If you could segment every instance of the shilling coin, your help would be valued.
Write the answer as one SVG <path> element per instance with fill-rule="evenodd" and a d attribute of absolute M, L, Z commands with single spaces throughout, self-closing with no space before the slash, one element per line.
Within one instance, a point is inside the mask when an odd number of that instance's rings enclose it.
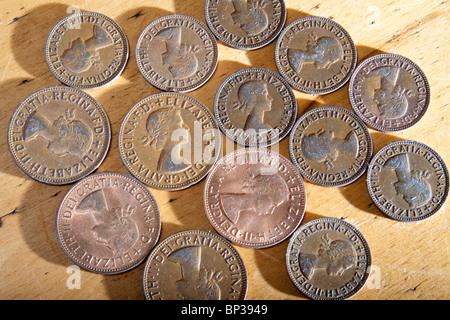
<path fill-rule="evenodd" d="M 186 15 L 174 14 L 159 18 L 145 27 L 137 41 L 136 50 L 136 58 L 138 67 L 143 77 L 151 84 L 160 90 L 167 91 L 188 92 L 201 86 L 211 77 L 215 70 L 218 62 L 218 54 L 217 41 L 206 25 L 197 19 Z"/>
<path fill-rule="evenodd" d="M 323 186 L 343 186 L 354 182 L 365 172 L 373 153 L 373 145 L 371 136 L 365 124 L 353 113 L 343 108 L 332 106 L 325 106 L 312 109 L 301 116 L 296 123 L 290 135 L 289 146 L 291 159 L 303 176 L 310 181 Z"/>
<path fill-rule="evenodd" d="M 93 172 L 101 164 L 107 153 L 109 147 L 111 134 L 108 118 L 104 110 L 94 98 L 78 89 L 62 86 L 57 86 L 40 90 L 27 97 L 17 108 L 10 121 L 8 132 L 9 147 L 13 157 L 20 169 L 36 180 L 50 184 L 59 185 L 72 183 Z"/>
<path fill-rule="evenodd" d="M 367 184 L 369 193 L 376 206 L 385 214 L 399 221 L 418 221 L 428 218 L 437 212 L 443 205 L 447 197 L 449 189 L 449 177 L 447 168 L 441 157 L 427 145 L 414 141 L 396 141 L 385 146 L 375 155 L 369 165 L 367 175 Z"/>
<path fill-rule="evenodd" d="M 217 232 L 234 243 L 242 246 L 257 249 L 273 246 L 285 240 L 300 224 L 303 218 L 306 206 L 306 192 L 303 180 L 297 170 L 288 159 L 274 151 L 263 148 L 242 148 L 228 154 L 216 163 L 208 176 L 204 189 L 204 206 L 208 220 Z"/>
<path fill-rule="evenodd" d="M 278 142 L 288 135 L 295 122 L 297 114 L 297 102 L 289 84 L 279 75 L 269 70 L 258 68 L 248 68 L 236 72 L 229 76 L 221 85 L 216 94 L 214 104 L 214 114 L 223 133 L 230 139 L 243 146 L 267 146 Z"/>
<path fill-rule="evenodd" d="M 126 36 L 120 26 L 107 16 L 94 12 L 79 12 L 64 18 L 51 30 L 46 43 L 45 52 L 47 63 L 52 73 L 58 80 L 67 85 L 83 89 L 98 87 L 108 83 L 120 75 L 126 65 L 129 54 L 129 48 Z"/>
<path fill-rule="evenodd" d="M 357 50 L 350 36 L 343 27 L 332 20 L 320 17 L 306 17 L 295 21 L 286 27 L 279 36 L 275 51 L 275 59 L 279 71 L 293 87 L 303 92 L 313 94 L 325 94 L 336 90 L 343 86 L 350 78 L 357 64 Z"/>
<path fill-rule="evenodd" d="M 356 114 L 369 126 L 377 130 L 386 132 L 404 130 L 414 125 L 424 116 L 430 101 L 430 90 L 428 82 L 422 70 L 415 64 L 407 58 L 394 54 L 379 54 L 365 60 L 358 66 L 350 80 L 349 96 L 352 107 Z"/>
<path fill-rule="evenodd" d="M 205 177 L 220 154 L 221 138 L 217 123 L 211 111 L 199 101 L 183 93 L 167 92 L 150 95 L 137 103 L 128 113 L 122 123 L 119 133 L 119 149 L 121 157 L 127 169 L 142 182 L 154 188 L 169 190 L 177 190 L 186 188 L 198 182 Z"/>
<path fill-rule="evenodd" d="M 77 265 L 89 271 L 104 274 L 118 274 L 129 270 L 135 267 L 145 259 L 158 240 L 161 226 L 160 215 L 157 205 L 150 191 L 141 183 L 131 176 L 120 173 L 110 172 L 104 172 L 91 175 L 76 183 L 67 193 L 61 203 L 58 211 L 56 223 L 59 242 L 66 255 Z"/>
<path fill-rule="evenodd" d="M 320 218 L 311 221 L 299 227 L 297 231 L 293 234 L 287 247 L 286 260 L 288 273 L 294 285 L 309 298 L 317 300 L 340 300 L 349 298 L 358 292 L 364 285 L 369 275 L 371 263 L 371 256 L 369 247 L 365 239 L 358 229 L 344 220 L 333 218 Z"/>
<path fill-rule="evenodd" d="M 173 234 L 158 244 L 151 252 L 146 262 L 143 279 L 144 296 L 148 300 L 245 300 L 247 288 L 247 272 L 243 261 L 238 251 L 223 237 L 213 232 L 201 230 L 187 230 Z"/>
<path fill-rule="evenodd" d="M 205 17 L 209 27 L 216 37 L 227 45 L 240 49 L 255 49 L 263 47 L 273 41 L 283 29 L 286 18 L 286 10 L 284 0 L 232 0 L 226 1 L 210 0 L 206 0 L 205 5 Z"/>

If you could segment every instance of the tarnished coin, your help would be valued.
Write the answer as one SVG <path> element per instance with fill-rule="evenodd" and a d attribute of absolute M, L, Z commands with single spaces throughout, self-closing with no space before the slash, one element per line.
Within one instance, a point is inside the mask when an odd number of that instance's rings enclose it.
<path fill-rule="evenodd" d="M 118 24 L 108 17 L 102 14 L 94 12 L 79 12 L 66 17 L 59 22 L 51 31 L 47 40 L 45 50 L 46 60 L 51 72 L 58 80 L 67 85 L 83 89 L 98 87 L 108 83 L 120 75 L 127 63 L 129 54 L 129 47 L 125 33 Z"/>
<path fill-rule="evenodd" d="M 236 72 L 229 76 L 221 85 L 216 94 L 214 104 L 214 114 L 221 130 L 228 138 L 243 146 L 263 147 L 277 143 L 288 135 L 295 122 L 297 114 L 297 102 L 289 84 L 279 75 L 269 70 L 258 68 L 248 68 Z"/>
<path fill-rule="evenodd" d="M 300 224 L 304 216 L 306 205 L 306 192 L 303 179 L 291 162 L 279 153 L 263 148 L 242 148 L 228 154 L 216 163 L 208 177 L 204 189 L 204 206 L 208 220 L 217 232 L 234 243 L 242 246 L 257 249 L 273 246 L 285 240 Z"/>
<path fill-rule="evenodd" d="M 385 214 L 399 221 L 418 221 L 428 218 L 437 212 L 443 205 L 447 197 L 449 189 L 449 177 L 447 168 L 442 158 L 430 147 L 420 142 L 404 140 L 390 143 L 381 149 L 373 158 L 369 165 L 367 175 L 367 184 L 369 193 L 376 206 Z"/>
<path fill-rule="evenodd" d="M 379 54 L 364 60 L 357 68 L 351 78 L 349 89 L 349 96 L 352 107 L 356 114 L 369 126 L 377 130 L 385 132 L 404 130 L 414 125 L 424 116 L 430 101 L 430 90 L 428 82 L 422 70 L 410 60 L 397 54 Z"/>
<path fill-rule="evenodd" d="M 15 161 L 21 170 L 31 177 L 38 181 L 56 185 L 73 183 L 96 170 L 105 157 L 109 148 L 111 135 L 109 123 L 106 113 L 95 99 L 81 90 L 64 86 L 57 86 L 40 90 L 27 97 L 17 108 L 10 121 L 8 132 L 9 148 Z"/>
<path fill-rule="evenodd" d="M 141 183 L 131 176 L 120 173 L 110 172 L 104 172 L 91 175 L 76 183 L 67 193 L 63 199 L 58 210 L 56 223 L 59 242 L 66 255 L 77 265 L 89 271 L 108 275 L 121 273 L 129 270 L 140 264 L 148 255 L 151 250 L 158 241 L 161 227 L 160 215 L 157 204 L 149 190 Z"/>
<path fill-rule="evenodd" d="M 255 49 L 263 47 L 273 41 L 283 29 L 286 18 L 286 8 L 283 0 L 232 0 L 226 1 L 210 0 L 206 0 L 205 5 L 205 17 L 209 27 L 216 37 L 227 45 L 240 49 Z"/>
<path fill-rule="evenodd" d="M 221 138 L 217 123 L 211 111 L 199 101 L 184 93 L 164 92 L 151 95 L 134 105 L 123 120 L 119 133 L 119 151 L 124 164 L 131 173 L 142 182 L 154 188 L 169 190 L 177 190 L 186 188 L 198 182 L 205 177 L 220 154 L 221 144 Z"/>
<path fill-rule="evenodd" d="M 143 281 L 144 295 L 147 300 L 244 300 L 247 292 L 247 272 L 243 261 L 238 251 L 223 237 L 213 232 L 201 230 L 186 230 L 174 234 L 165 239 L 154 248 L 147 259 L 144 271 Z"/>
<path fill-rule="evenodd" d="M 350 36 L 343 27 L 332 20 L 320 17 L 305 17 L 292 22 L 283 30 L 278 39 L 275 51 L 275 59 L 279 71 L 293 87 L 303 92 L 313 94 L 326 94 L 341 88 L 350 78 L 357 64 L 357 50 Z"/>
<path fill-rule="evenodd" d="M 289 146 L 291 159 L 299 170 L 303 177 L 319 185 L 326 186 L 343 186 L 354 182 L 365 172 L 373 153 L 373 145 L 371 136 L 365 124 L 353 113 L 343 108 L 332 106 L 325 106 L 312 109 L 301 116 L 296 123 L 290 135 Z"/>
<path fill-rule="evenodd" d="M 217 42 L 214 36 L 203 22 L 190 16 L 178 14 L 174 14 L 159 18 L 147 25 L 139 37 L 136 47 L 136 58 L 139 71 L 148 82 L 160 90 L 167 91 L 188 92 L 201 86 L 211 77 L 215 70 L 218 62 L 218 53 Z"/>
<path fill-rule="evenodd" d="M 291 237 L 286 254 L 286 261 L 288 273 L 294 285 L 306 296 L 315 300 L 340 300 L 349 298 L 358 292 L 364 285 L 370 273 L 371 255 L 369 247 L 365 239 L 358 229 L 344 220 L 333 218 L 319 218 L 302 225 Z"/>

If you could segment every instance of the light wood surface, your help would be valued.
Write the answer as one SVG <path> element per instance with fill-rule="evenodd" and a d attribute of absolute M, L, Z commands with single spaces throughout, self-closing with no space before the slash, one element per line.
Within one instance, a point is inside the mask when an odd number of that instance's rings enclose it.
<path fill-rule="evenodd" d="M 145 26 L 158 17 L 172 13 L 191 15 L 205 22 L 203 0 L 139 0 L 119 1 L 111 0 L 59 1 L 18 1 L 0 0 L 0 7 L 0 154 L 0 176 L 2 188 L 0 194 L 0 299 L 143 299 L 142 286 L 143 264 L 128 272 L 119 275 L 107 276 L 81 271 L 80 289 L 68 289 L 67 282 L 69 277 L 68 268 L 73 264 L 62 251 L 58 242 L 55 229 L 56 212 L 60 202 L 70 186 L 50 186 L 35 181 L 22 173 L 9 154 L 6 136 L 11 115 L 22 100 L 39 89 L 59 84 L 49 71 L 44 56 L 45 41 L 52 27 L 67 14 L 71 6 L 78 6 L 81 10 L 98 11 L 114 19 L 126 32 L 131 49 L 129 62 L 121 76 L 107 86 L 86 91 L 100 102 L 108 114 L 112 129 L 111 147 L 105 160 L 97 171 L 117 171 L 127 173 L 118 153 L 118 131 L 125 114 L 139 100 L 158 91 L 145 81 L 138 71 L 134 54 L 136 40 Z M 432 99 L 427 113 L 417 125 L 403 132 L 386 134 L 371 130 L 375 152 L 391 141 L 406 139 L 421 141 L 435 150 L 450 164 L 448 98 L 449 4 L 441 0 L 358 1 L 348 0 L 286 0 L 288 23 L 308 15 L 331 17 L 348 31 L 357 46 L 359 61 L 377 53 L 388 52 L 404 55 L 419 65 L 427 76 L 431 87 Z M 307 206 L 304 222 L 321 217 L 341 217 L 358 228 L 366 237 L 372 253 L 373 270 L 368 282 L 353 299 L 450 299 L 448 201 L 438 213 L 425 221 L 414 223 L 397 222 L 382 214 L 373 204 L 366 192 L 365 175 L 353 184 L 340 188 L 325 188 L 306 182 Z M 237 247 L 245 262 L 248 274 L 248 300 L 306 299 L 292 284 L 286 271 L 285 254 L 288 240 L 276 246 L 260 250 Z M 162 220 L 161 240 L 180 230 L 193 229 L 213 230 L 205 215 L 202 205 L 204 181 L 188 189 L 175 192 L 151 190 L 160 208 Z M 219 42 L 219 63 L 214 75 L 203 87 L 189 93 L 211 108 L 216 90 L 225 78 L 233 72 L 248 66 L 261 67 L 277 71 L 274 58 L 275 43 L 254 51 L 244 51 L 231 48 Z M 294 90 L 299 106 L 298 115 L 312 108 L 324 105 L 335 105 L 349 109 L 348 84 L 336 92 L 322 96 L 307 95 Z M 288 141 L 284 138 L 279 147 L 281 153 L 288 156 Z"/>

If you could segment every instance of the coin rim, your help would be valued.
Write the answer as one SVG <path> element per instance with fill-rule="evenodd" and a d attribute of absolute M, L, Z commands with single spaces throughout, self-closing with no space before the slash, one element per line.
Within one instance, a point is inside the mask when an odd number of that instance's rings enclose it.
<path fill-rule="evenodd" d="M 208 4 L 212 1 L 210 0 L 206 0 L 204 8 L 205 17 L 208 27 L 215 37 L 222 42 L 227 45 L 233 48 L 245 50 L 253 50 L 261 48 L 268 45 L 275 40 L 282 31 L 286 22 L 287 13 L 286 6 L 284 0 L 278 0 L 281 5 L 281 10 L 282 10 L 280 23 L 277 27 L 277 29 L 270 37 L 263 41 L 256 44 L 248 45 L 239 45 L 230 41 L 228 41 L 226 37 L 221 36 L 221 34 L 216 33 L 211 21 L 209 17 L 209 8 Z"/>
<path fill-rule="evenodd" d="M 321 218 L 314 219 L 299 227 L 290 239 L 288 246 L 287 245 L 285 260 L 286 258 L 286 267 L 290 278 L 292 282 L 298 290 L 306 296 L 314 300 L 343 300 L 348 298 L 358 293 L 365 284 L 370 274 L 370 270 L 372 265 L 372 256 L 369 245 L 367 241 L 359 229 L 350 223 L 342 219 L 335 218 L 331 217 L 323 217 Z M 332 221 L 337 222 L 344 225 L 349 229 L 351 229 L 359 238 L 361 242 L 364 246 L 366 253 L 367 260 L 363 278 L 357 288 L 355 288 L 350 292 L 336 298 L 327 298 L 325 297 L 321 298 L 311 293 L 307 290 L 303 289 L 302 285 L 297 282 L 293 273 L 290 267 L 290 254 L 293 244 L 300 233 L 307 228 L 318 223 L 323 222 L 327 222 Z M 300 268 L 299 272 L 304 276 Z"/>
<path fill-rule="evenodd" d="M 283 242 L 291 236 L 300 225 L 304 218 L 306 212 L 307 200 L 307 190 L 302 176 L 298 170 L 288 158 L 277 152 L 269 149 L 250 147 L 248 148 L 242 148 L 229 153 L 216 162 L 214 166 L 208 175 L 207 179 L 204 186 L 203 197 L 203 203 L 206 216 L 212 227 L 221 235 L 234 244 L 247 248 L 258 249 L 262 249 L 274 246 Z M 299 204 L 302 211 L 302 216 L 289 233 L 281 238 L 278 238 L 274 241 L 266 241 L 262 243 L 258 243 L 254 244 L 238 240 L 237 238 L 233 237 L 221 230 L 216 222 L 212 217 L 211 209 L 209 209 L 208 190 L 214 173 L 226 159 L 231 157 L 233 158 L 238 156 L 243 153 L 251 153 L 255 152 L 258 153 L 263 150 L 267 154 L 274 154 L 284 161 L 286 165 L 290 167 L 294 175 L 296 175 L 302 192 L 302 196 Z"/>
<path fill-rule="evenodd" d="M 8 128 L 8 144 L 9 150 L 17 166 L 28 176 L 39 182 L 45 183 L 51 185 L 61 185 L 70 184 L 83 178 L 95 171 L 103 162 L 109 151 L 111 139 L 111 129 L 108 115 L 99 102 L 90 95 L 80 89 L 63 85 L 58 86 L 54 86 L 41 89 L 36 91 L 24 99 L 15 110 L 10 120 Z M 71 90 L 76 91 L 78 95 L 82 96 L 94 104 L 100 115 L 103 115 L 104 126 L 107 132 L 105 135 L 105 144 L 102 152 L 102 156 L 98 158 L 97 163 L 81 174 L 69 179 L 54 179 L 35 176 L 32 171 L 27 169 L 20 163 L 13 146 L 12 135 L 13 122 L 20 110 L 28 100 L 37 95 L 51 90 Z"/>
<path fill-rule="evenodd" d="M 122 73 L 126 66 L 128 62 L 129 56 L 129 45 L 128 40 L 124 31 L 115 21 L 104 14 L 92 11 L 82 11 L 70 15 L 65 17 L 58 22 L 52 29 L 49 34 L 46 41 L 45 48 L 45 55 L 47 64 L 50 70 L 54 77 L 60 81 L 61 83 L 71 87 L 82 89 L 86 89 L 97 88 L 105 85 L 119 77 Z M 82 16 L 86 16 L 91 15 L 100 17 L 109 22 L 118 30 L 124 45 L 124 51 L 123 58 L 121 62 L 120 66 L 116 72 L 115 70 L 115 75 L 108 78 L 104 80 L 97 84 L 89 84 L 85 85 L 63 78 L 53 69 L 50 56 L 49 55 L 49 49 L 51 37 L 54 33 L 58 27 L 71 18 L 77 16 Z"/>
<path fill-rule="evenodd" d="M 216 93 L 213 104 L 214 116 L 218 124 L 220 130 L 226 137 L 240 145 L 246 147 L 265 147 L 273 145 L 280 142 L 288 135 L 295 124 L 298 110 L 298 104 L 294 93 L 290 85 L 281 75 L 270 70 L 264 68 L 254 67 L 249 67 L 237 71 L 228 76 L 222 83 L 219 87 Z M 283 83 L 283 84 L 289 92 L 290 98 L 291 96 L 293 106 L 293 110 L 289 125 L 287 127 L 278 138 L 272 141 L 265 143 L 261 144 L 257 143 L 246 143 L 241 140 L 234 137 L 227 133 L 227 129 L 224 128 L 220 120 L 218 106 L 218 101 L 223 88 L 228 84 L 228 82 L 238 75 L 250 72 L 260 72 L 271 75 L 278 80 Z M 242 129 L 241 127 L 236 129 Z"/>
<path fill-rule="evenodd" d="M 149 296 L 147 288 L 148 278 L 148 272 L 149 264 L 154 254 L 156 254 L 157 250 L 164 245 L 170 241 L 174 238 L 181 236 L 179 235 L 187 234 L 208 235 L 206 236 L 214 237 L 218 240 L 223 242 L 234 255 L 239 263 L 241 269 L 243 288 L 240 295 L 238 300 L 245 300 L 248 288 L 248 275 L 244 261 L 238 250 L 233 245 L 230 241 L 218 233 L 207 230 L 197 229 L 189 229 L 185 230 L 179 231 L 168 236 L 163 240 L 156 245 L 154 247 L 147 257 L 144 269 L 143 276 L 143 282 L 142 280 L 144 297 L 147 300 L 154 300 L 147 297 Z"/>
<path fill-rule="evenodd" d="M 126 272 L 138 266 L 147 258 L 148 254 L 158 243 L 161 232 L 161 214 L 157 203 L 151 191 L 142 183 L 130 175 L 119 172 L 110 171 L 106 171 L 91 175 L 80 181 L 74 185 L 67 191 L 58 208 L 56 216 L 56 232 L 59 244 L 68 258 L 78 266 L 88 271 L 99 274 L 108 275 L 114 275 Z M 152 246 L 147 249 L 147 253 L 143 254 L 141 258 L 128 266 L 114 269 L 114 271 L 108 271 L 101 268 L 90 267 L 90 266 L 77 259 L 69 252 L 71 252 L 63 239 L 60 224 L 61 220 L 60 213 L 66 200 L 68 199 L 73 191 L 87 179 L 93 179 L 99 176 L 114 176 L 128 180 L 139 185 L 152 203 L 154 207 L 154 212 L 156 217 L 159 221 L 157 223 L 158 229 L 155 234 L 155 239 Z"/>
<path fill-rule="evenodd" d="M 141 75 L 146 81 L 156 88 L 168 92 L 175 92 L 184 93 L 192 91 L 204 85 L 212 76 L 215 72 L 217 68 L 218 62 L 218 50 L 217 41 L 215 37 L 206 25 L 200 20 L 192 16 L 183 14 L 178 14 L 174 13 L 176 14 L 171 14 L 160 17 L 152 21 L 143 29 L 139 35 L 136 45 L 135 56 L 136 64 Z M 150 28 L 161 21 L 172 18 L 185 19 L 189 20 L 201 26 L 206 33 L 207 33 L 211 40 L 214 53 L 214 61 L 211 66 L 206 75 L 197 82 L 185 88 L 177 88 L 165 86 L 158 83 L 152 80 L 148 75 L 146 71 L 142 69 L 141 60 L 139 55 L 140 49 L 140 45 L 145 35 Z"/>
<path fill-rule="evenodd" d="M 316 95 L 322 95 L 330 93 L 336 91 L 348 83 L 351 77 L 354 72 L 357 65 L 357 61 L 358 57 L 357 49 L 352 38 L 345 28 L 333 20 L 324 17 L 314 16 L 308 16 L 296 20 L 291 23 L 283 29 L 278 38 L 275 48 L 275 60 L 277 68 L 282 76 L 295 88 L 300 91 L 304 93 Z M 332 24 L 336 27 L 342 32 L 343 32 L 351 46 L 352 54 L 352 65 L 346 77 L 336 85 L 330 88 L 321 90 L 309 90 L 301 87 L 294 81 L 287 76 L 283 70 L 279 60 L 279 50 L 282 39 L 287 31 L 293 26 L 307 20 L 322 20 Z"/>
<path fill-rule="evenodd" d="M 296 167 L 299 171 L 302 176 L 309 181 L 321 186 L 330 187 L 341 187 L 349 185 L 357 180 L 365 173 L 373 155 L 373 140 L 371 135 L 366 125 L 357 115 L 350 111 L 344 108 L 335 106 L 322 106 L 314 108 L 309 111 L 304 113 L 297 121 L 292 130 L 289 139 L 289 147 L 288 145 L 291 161 Z M 365 136 L 368 141 L 368 146 L 367 146 L 370 150 L 368 152 L 363 165 L 357 173 L 349 178 L 340 182 L 330 183 L 322 182 L 312 177 L 301 169 L 298 164 L 293 150 L 293 141 L 296 129 L 302 120 L 311 114 L 315 112 L 321 110 L 336 110 L 340 112 L 345 113 L 353 118 L 360 126 L 364 132 Z"/>
<path fill-rule="evenodd" d="M 381 212 L 395 220 L 403 222 L 416 222 L 424 220 L 432 216 L 440 210 L 444 204 L 447 198 L 449 191 L 449 173 L 446 165 L 442 157 L 433 149 L 424 143 L 413 140 L 400 140 L 389 143 L 383 147 L 375 154 L 370 163 L 367 170 L 366 184 L 368 192 L 372 201 Z M 441 165 L 444 172 L 445 179 L 446 183 L 445 193 L 440 204 L 436 206 L 434 210 L 427 214 L 417 218 L 404 218 L 392 215 L 384 210 L 382 206 L 378 202 L 370 186 L 371 180 L 371 175 L 372 167 L 378 157 L 388 149 L 400 144 L 413 145 L 418 145 L 422 148 L 425 149 L 435 156 Z"/>

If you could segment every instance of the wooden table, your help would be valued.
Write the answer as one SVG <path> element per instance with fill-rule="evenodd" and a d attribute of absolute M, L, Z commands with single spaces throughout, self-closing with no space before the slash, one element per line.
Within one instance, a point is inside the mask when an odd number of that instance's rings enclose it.
<path fill-rule="evenodd" d="M 97 11 L 110 16 L 125 30 L 131 47 L 129 62 L 121 76 L 108 85 L 88 92 L 101 103 L 108 114 L 112 129 L 111 147 L 105 160 L 97 171 L 117 171 L 127 173 L 118 153 L 118 131 L 125 114 L 139 100 L 158 91 L 146 82 L 137 69 L 134 47 L 139 34 L 148 23 L 161 16 L 173 13 L 187 14 L 204 21 L 204 0 L 60 1 L 16 1 L 0 0 L 0 122 L 1 150 L 0 155 L 2 188 L 0 198 L 0 299 L 143 299 L 142 286 L 143 264 L 128 272 L 119 275 L 107 276 L 81 271 L 80 289 L 67 287 L 72 263 L 61 250 L 55 231 L 56 212 L 62 198 L 71 186 L 51 186 L 36 182 L 21 172 L 9 154 L 6 136 L 11 114 L 22 100 L 39 89 L 59 84 L 49 71 L 44 56 L 45 41 L 52 27 L 77 6 L 82 10 Z M 448 4 L 441 0 L 360 1 L 344 0 L 286 0 L 288 23 L 308 15 L 330 17 L 347 29 L 357 46 L 359 61 L 377 53 L 387 52 L 401 54 L 416 62 L 427 75 L 432 90 L 432 100 L 426 115 L 417 125 L 403 132 L 387 134 L 371 130 L 375 152 L 391 141 L 408 139 L 420 141 L 432 147 L 450 164 L 448 132 L 448 57 L 449 51 Z M 449 260 L 448 201 L 439 212 L 430 218 L 416 223 L 397 222 L 381 213 L 369 198 L 364 176 L 353 184 L 339 188 L 325 188 L 306 182 L 308 199 L 304 222 L 321 217 L 343 218 L 358 228 L 368 240 L 373 257 L 373 269 L 368 282 L 353 299 L 450 299 Z M 248 273 L 248 300 L 284 300 L 305 299 L 290 281 L 285 264 L 285 254 L 288 240 L 278 245 L 260 250 L 237 247 L 245 262 Z M 174 192 L 151 190 L 160 208 L 162 219 L 161 239 L 184 229 L 213 230 L 204 213 L 202 197 L 204 181 L 186 190 Z M 274 42 L 264 48 L 248 52 L 231 48 L 219 42 L 220 61 L 213 76 L 203 87 L 189 93 L 212 109 L 214 94 L 221 83 L 230 73 L 249 66 L 262 67 L 275 71 Z M 335 105 L 349 109 L 348 84 L 336 92 L 322 96 L 307 95 L 294 90 L 299 106 L 298 115 L 312 108 L 324 105 Z M 279 147 L 281 153 L 288 156 L 288 141 L 284 138 Z"/>

